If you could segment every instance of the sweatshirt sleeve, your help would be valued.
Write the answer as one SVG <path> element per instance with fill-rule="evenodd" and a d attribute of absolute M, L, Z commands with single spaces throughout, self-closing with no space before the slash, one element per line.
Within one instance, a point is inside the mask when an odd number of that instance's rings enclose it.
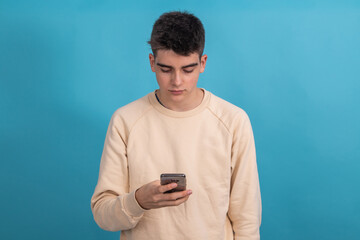
<path fill-rule="evenodd" d="M 94 218 L 96 222 L 102 229 L 110 231 L 117 231 L 130 229 L 135 227 L 143 215 L 144 211 L 135 199 L 135 191 L 129 193 L 128 165 L 126 151 L 126 128 L 122 122 L 121 118 L 116 114 L 114 114 L 110 122 L 106 136 L 104 147 L 101 159 L 98 182 L 91 200 L 91 207 Z"/>
<path fill-rule="evenodd" d="M 233 138 L 231 162 L 232 170 L 230 200 L 230 202 L 228 214 L 231 221 L 236 240 L 260 240 L 260 235 L 259 230 L 261 222 L 261 199 L 258 174 L 256 159 L 255 146 L 252 128 L 248 117 L 245 112 L 242 112 L 235 122 L 236 122 L 233 132 Z"/>

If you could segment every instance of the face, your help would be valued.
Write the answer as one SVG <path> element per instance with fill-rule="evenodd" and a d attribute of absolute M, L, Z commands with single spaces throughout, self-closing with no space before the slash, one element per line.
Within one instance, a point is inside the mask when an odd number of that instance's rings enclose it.
<path fill-rule="evenodd" d="M 178 55 L 173 50 L 158 50 L 156 58 L 151 54 L 149 55 L 150 63 L 152 71 L 156 73 L 156 76 L 159 87 L 158 95 L 162 103 L 167 107 L 174 110 L 186 110 L 197 106 L 201 102 L 203 95 L 201 89 L 197 88 L 197 84 L 200 73 L 204 72 L 207 58 L 207 55 L 203 55 L 200 59 L 198 53 L 193 53 L 187 56 Z"/>

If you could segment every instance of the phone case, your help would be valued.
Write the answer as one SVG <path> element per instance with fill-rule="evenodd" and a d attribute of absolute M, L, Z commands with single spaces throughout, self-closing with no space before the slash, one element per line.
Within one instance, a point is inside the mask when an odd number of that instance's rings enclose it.
<path fill-rule="evenodd" d="M 182 173 L 165 173 L 160 175 L 161 185 L 165 185 L 173 182 L 177 183 L 177 187 L 176 188 L 166 192 L 164 193 L 169 193 L 178 191 L 182 191 L 186 190 L 186 175 Z"/>

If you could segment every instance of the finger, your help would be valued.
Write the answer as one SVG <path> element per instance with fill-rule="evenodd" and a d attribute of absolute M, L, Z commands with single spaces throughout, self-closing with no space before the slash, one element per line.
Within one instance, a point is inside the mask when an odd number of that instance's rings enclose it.
<path fill-rule="evenodd" d="M 193 193 L 192 192 L 191 190 L 186 190 L 184 191 L 176 192 L 167 194 L 163 194 L 162 199 L 162 200 L 167 201 L 173 201 L 187 196 Z"/>
<path fill-rule="evenodd" d="M 158 203 L 159 208 L 160 207 L 164 207 L 177 206 L 183 203 L 188 200 L 189 196 L 188 194 L 187 196 L 173 201 L 163 201 Z"/>
<path fill-rule="evenodd" d="M 171 190 L 177 187 L 177 184 L 175 183 L 169 183 L 171 184 L 163 185 L 159 186 L 158 191 L 159 189 L 159 193 L 163 193 L 167 191 Z"/>

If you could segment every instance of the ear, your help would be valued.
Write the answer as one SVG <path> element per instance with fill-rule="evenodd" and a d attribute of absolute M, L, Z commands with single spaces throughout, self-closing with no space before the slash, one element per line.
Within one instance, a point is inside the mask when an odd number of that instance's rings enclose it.
<path fill-rule="evenodd" d="M 200 73 L 203 73 L 204 72 L 207 60 L 207 55 L 205 54 L 201 57 L 200 62 Z"/>
<path fill-rule="evenodd" d="M 155 71 L 155 56 L 154 55 L 150 53 L 149 56 L 149 58 L 151 69 L 154 73 Z"/>

